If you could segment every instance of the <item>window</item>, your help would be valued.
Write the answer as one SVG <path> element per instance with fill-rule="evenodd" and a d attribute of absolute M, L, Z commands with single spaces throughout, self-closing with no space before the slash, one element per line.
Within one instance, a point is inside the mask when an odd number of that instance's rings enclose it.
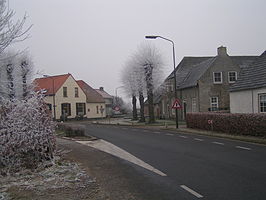
<path fill-rule="evenodd" d="M 81 116 L 85 115 L 86 113 L 85 103 L 76 103 L 76 115 Z"/>
<path fill-rule="evenodd" d="M 266 94 L 259 94 L 259 112 L 264 113 L 266 113 Z"/>
<path fill-rule="evenodd" d="M 218 109 L 218 97 L 211 97 L 210 100 L 210 111 L 217 111 Z"/>
<path fill-rule="evenodd" d="M 237 72 L 233 71 L 229 72 L 228 73 L 228 82 L 230 83 L 234 83 L 237 79 Z"/>
<path fill-rule="evenodd" d="M 79 90 L 78 92 L 78 87 L 75 87 L 75 97 L 79 97 L 79 92 L 78 94 Z"/>
<path fill-rule="evenodd" d="M 71 116 L 71 104 L 69 103 L 65 103 L 61 104 L 61 112 L 62 110 L 61 114 L 62 112 L 62 116 Z"/>
<path fill-rule="evenodd" d="M 67 87 L 63 87 L 63 97 L 67 97 Z"/>
<path fill-rule="evenodd" d="M 98 115 L 99 113 L 99 106 L 96 106 L 96 111 Z"/>
<path fill-rule="evenodd" d="M 50 110 L 51 112 L 52 108 L 52 104 L 47 103 L 46 105 L 48 110 Z"/>
<path fill-rule="evenodd" d="M 196 112 L 196 98 L 192 98 L 192 112 Z"/>
<path fill-rule="evenodd" d="M 217 84 L 218 83 L 222 83 L 222 72 L 214 72 L 213 75 L 213 82 Z"/>

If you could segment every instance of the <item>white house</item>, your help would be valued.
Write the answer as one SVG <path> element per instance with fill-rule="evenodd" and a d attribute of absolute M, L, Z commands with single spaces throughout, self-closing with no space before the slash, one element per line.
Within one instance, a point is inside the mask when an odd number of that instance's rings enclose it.
<path fill-rule="evenodd" d="M 230 109 L 231 113 L 266 113 L 266 50 L 259 58 L 258 58 L 249 66 L 243 69 L 238 80 L 231 86 L 230 91 Z"/>

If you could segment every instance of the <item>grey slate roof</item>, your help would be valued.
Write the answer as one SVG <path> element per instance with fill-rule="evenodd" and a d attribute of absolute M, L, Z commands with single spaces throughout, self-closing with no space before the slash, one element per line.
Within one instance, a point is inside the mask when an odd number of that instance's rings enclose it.
<path fill-rule="evenodd" d="M 197 86 L 197 82 L 206 71 L 212 64 L 215 60 L 217 56 L 213 57 L 184 57 L 177 67 L 176 69 L 177 85 L 177 89 L 183 89 L 185 88 Z M 249 66 L 258 56 L 230 56 L 230 57 L 235 64 L 239 65 L 241 69 L 243 69 Z M 168 79 L 172 79 L 174 71 L 167 77 L 166 81 Z"/>
<path fill-rule="evenodd" d="M 240 76 L 236 83 L 231 86 L 230 89 L 231 92 L 242 90 L 253 89 L 257 88 L 266 87 L 266 51 L 264 51 L 264 53 L 259 57 L 248 67 L 243 68 L 240 74 Z"/>

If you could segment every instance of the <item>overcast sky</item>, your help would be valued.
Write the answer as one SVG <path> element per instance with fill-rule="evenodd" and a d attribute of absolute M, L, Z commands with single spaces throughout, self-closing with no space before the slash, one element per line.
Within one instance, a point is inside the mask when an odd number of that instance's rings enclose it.
<path fill-rule="evenodd" d="M 55 75 L 67 73 L 71 73 L 77 80 L 82 79 L 95 88 L 102 86 L 111 94 L 115 94 L 115 88 L 121 86 L 120 73 L 126 60 L 136 50 L 139 45 L 145 41 L 145 35 L 160 35 L 171 39 L 175 42 L 177 65 L 184 56 L 215 56 L 217 47 L 222 45 L 227 47 L 228 55 L 260 55 L 266 48 L 266 28 L 265 24 L 266 14 L 266 0 L 260 0 L 133 0 L 9 0 L 10 8 L 16 11 L 16 18 L 22 18 L 25 12 L 28 16 L 27 25 L 34 24 L 30 32 L 31 38 L 13 47 L 23 49 L 28 48 L 33 58 L 36 70 L 41 70 L 43 74 Z M 164 69 L 166 77 L 173 68 L 171 43 L 158 39 L 152 41 L 162 53 L 167 64 Z M 117 94 L 122 93 L 119 89 Z"/>

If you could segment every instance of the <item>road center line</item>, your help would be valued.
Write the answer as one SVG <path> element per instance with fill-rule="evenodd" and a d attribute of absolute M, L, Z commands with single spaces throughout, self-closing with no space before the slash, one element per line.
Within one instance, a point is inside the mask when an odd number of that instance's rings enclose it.
<path fill-rule="evenodd" d="M 166 135 L 169 136 L 174 136 L 174 134 L 167 133 Z"/>
<path fill-rule="evenodd" d="M 194 138 L 194 140 L 199 141 L 205 141 L 202 139 L 198 138 Z"/>
<path fill-rule="evenodd" d="M 196 192 L 188 187 L 184 185 L 181 185 L 179 186 L 185 190 L 198 198 L 202 198 L 204 197 L 200 194 Z"/>
<path fill-rule="evenodd" d="M 244 147 L 240 146 L 236 146 L 236 148 L 241 149 L 247 150 L 251 150 L 251 148 Z"/>
<path fill-rule="evenodd" d="M 220 145 L 224 145 L 224 143 L 216 142 L 211 142 L 214 144 Z"/>
<path fill-rule="evenodd" d="M 187 138 L 187 136 L 184 136 L 180 135 L 179 137 L 183 138 Z"/>

